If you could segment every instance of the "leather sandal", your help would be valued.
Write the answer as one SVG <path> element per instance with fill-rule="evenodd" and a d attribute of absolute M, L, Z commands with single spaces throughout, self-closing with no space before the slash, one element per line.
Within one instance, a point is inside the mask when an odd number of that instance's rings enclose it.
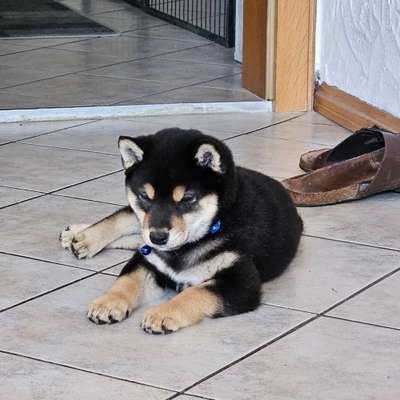
<path fill-rule="evenodd" d="M 364 198 L 373 194 L 393 190 L 400 189 L 400 136 L 376 128 L 360 130 L 326 153 L 320 153 L 314 160 L 312 167 L 319 167 L 311 172 L 284 180 L 282 183 L 288 191 L 295 204 L 299 206 L 316 206 L 332 204 Z"/>
<path fill-rule="evenodd" d="M 363 128 L 357 131 L 333 148 L 329 149 L 312 150 L 301 155 L 299 165 L 302 170 L 306 172 L 313 171 L 331 164 L 353 158 L 380 148 L 384 146 L 383 140 L 378 133 L 393 133 L 386 130 L 374 126 L 371 128 Z"/>

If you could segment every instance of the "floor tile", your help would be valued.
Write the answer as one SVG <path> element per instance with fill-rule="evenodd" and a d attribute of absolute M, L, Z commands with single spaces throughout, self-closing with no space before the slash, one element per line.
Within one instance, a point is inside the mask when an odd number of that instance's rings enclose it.
<path fill-rule="evenodd" d="M 207 87 L 211 87 L 223 89 L 230 89 L 242 91 L 247 91 L 246 89 L 242 87 L 242 74 L 240 73 L 236 73 L 233 75 L 227 76 L 220 78 L 211 80 L 207 82 L 202 83 L 201 86 Z"/>
<path fill-rule="evenodd" d="M 398 397 L 400 390 L 400 371 L 398 367 L 398 360 L 400 356 L 399 332 L 390 330 L 324 318 L 311 323 L 234 366 L 193 388 L 190 393 L 218 398 L 220 400 L 239 400 L 269 399 L 290 400 L 327 399 L 334 400 L 379 399 L 392 400 Z"/>
<path fill-rule="evenodd" d="M 0 279 L 2 287 L 0 294 L 0 310 L 9 307 L 26 300 L 88 275 L 90 272 L 68 267 L 5 254 L 0 254 Z"/>
<path fill-rule="evenodd" d="M 13 110 L 18 109 L 31 109 L 42 108 L 49 99 L 42 99 L 30 96 L 19 94 L 15 94 L 10 95 L 7 91 L 7 89 L 3 90 L 0 89 L 0 110 L 4 110 L 9 109 Z"/>
<path fill-rule="evenodd" d="M 108 400 L 112 398 L 123 400 L 141 399 L 152 400 L 161 400 L 171 396 L 171 392 L 97 375 L 90 373 L 17 356 L 0 353 L 0 362 L 2 366 L 2 373 L 0 377 L 0 384 L 2 388 L 2 395 L 6 399 L 16 398 L 20 400 L 68 400 L 72 398 L 91 400 Z"/>
<path fill-rule="evenodd" d="M 307 314 L 272 307 L 262 306 L 257 311 L 238 316 L 205 321 L 195 326 L 170 335 L 162 336 L 155 336 L 144 333 L 139 327 L 141 310 L 122 323 L 108 326 L 97 326 L 85 319 L 85 310 L 89 301 L 101 294 L 114 281 L 113 277 L 97 275 L 1 314 L 0 347 L 4 350 L 34 356 L 39 356 L 44 359 L 126 379 L 130 379 L 166 388 L 181 389 L 237 358 L 307 318 Z M 188 365 L 196 366 L 188 369 Z"/>
<path fill-rule="evenodd" d="M 118 61 L 114 54 L 102 54 L 94 53 L 89 55 L 84 52 L 73 52 L 64 50 L 59 47 L 55 48 L 45 48 L 22 52 L 22 53 L 13 54 L 0 57 L 0 66 L 19 67 L 24 66 L 25 70 L 29 72 L 46 72 L 47 77 L 55 76 L 68 73 L 76 72 L 88 69 L 112 64 Z M 74 44 L 77 45 L 87 41 L 81 41 Z"/>
<path fill-rule="evenodd" d="M 159 58 L 161 58 L 184 61 L 191 62 L 207 63 L 220 64 L 226 64 L 230 65 L 233 63 L 239 65 L 241 64 L 234 62 L 234 48 L 226 48 L 220 45 L 216 44 L 210 44 L 210 45 L 199 47 L 195 49 L 182 50 L 178 53 L 168 55 L 164 55 Z"/>
<path fill-rule="evenodd" d="M 0 56 L 4 56 L 3 55 L 15 53 L 23 50 L 22 48 L 15 45 L 12 42 L 3 40 L 1 41 L 0 42 Z"/>
<path fill-rule="evenodd" d="M 44 47 L 50 47 L 66 43 L 76 42 L 77 41 L 85 40 L 87 39 L 73 37 L 57 38 L 43 38 L 36 37 L 32 38 L 17 39 L 9 38 L 5 40 L 2 39 L 1 42 L 2 44 L 9 43 L 19 48 L 19 51 L 31 50 Z M 82 1 L 78 0 L 76 1 Z"/>
<path fill-rule="evenodd" d="M 121 168 L 121 163 L 117 156 L 45 147 L 17 143 L 1 146 L 0 149 L 0 169 L 2 172 L 0 178 L 0 185 L 9 186 L 24 189 L 41 191 L 45 192 L 55 190 L 112 172 L 116 171 Z"/>
<path fill-rule="evenodd" d="M 80 57 L 88 57 L 88 53 L 90 54 L 89 59 L 93 57 L 110 57 L 114 60 L 108 64 L 115 64 L 120 62 L 154 56 L 160 54 L 184 49 L 196 46 L 195 44 L 179 41 L 150 38 L 146 40 L 139 38 L 124 36 L 118 37 L 104 37 L 58 46 L 59 51 L 67 52 L 68 54 L 72 53 L 72 58 L 76 53 Z"/>
<path fill-rule="evenodd" d="M 227 143 L 233 153 L 236 164 L 242 166 L 255 170 L 274 177 L 284 178 L 297 175 L 303 173 L 298 166 L 300 154 L 315 149 L 321 148 L 322 146 L 310 143 L 290 141 L 279 139 L 271 139 L 257 135 L 251 134 L 228 140 Z"/>
<path fill-rule="evenodd" d="M 89 124 L 80 126 L 70 129 L 63 130 L 53 134 L 43 136 L 27 141 L 30 143 L 51 146 L 55 146 L 80 150 L 87 150 L 119 155 L 118 144 L 118 140 L 119 136 L 132 136 L 132 137 L 149 134 L 152 134 L 161 129 L 158 123 L 153 122 L 151 117 L 147 118 L 141 118 L 139 117 L 134 120 L 128 120 L 112 119 L 102 120 Z"/>
<path fill-rule="evenodd" d="M 26 138 L 70 127 L 79 125 L 88 122 L 86 121 L 62 121 L 40 122 L 27 122 L 5 123 L 0 123 L 0 144 L 23 139 Z"/>
<path fill-rule="evenodd" d="M 44 70 L 35 70 L 35 69 L 23 66 L 9 66 L 1 65 L 1 61 L 2 57 L 0 57 L 0 88 L 7 88 L 11 86 L 19 85 L 35 81 L 49 77 L 49 72 Z M 29 97 L 35 97 L 28 93 L 20 94 Z M 0 102 L 0 107 L 3 108 L 3 101 Z M 23 54 L 22 52 L 17 54 Z M 5 57 L 10 57 L 8 56 L 2 56 Z"/>
<path fill-rule="evenodd" d="M 38 102 L 41 107 L 65 107 L 80 106 L 109 105 L 118 101 L 122 101 L 130 97 L 140 97 L 146 94 L 150 94 L 168 90 L 172 84 L 147 81 L 118 79 L 77 74 L 73 74 L 65 76 L 51 79 L 7 89 L 6 91 L 9 95 L 22 94 L 28 92 L 34 93 L 41 99 Z"/>
<path fill-rule="evenodd" d="M 68 250 L 61 248 L 58 235 L 67 225 L 79 223 L 93 223 L 116 211 L 119 207 L 87 201 L 55 196 L 46 196 L 0 210 L 0 218 L 2 225 L 0 232 L 0 251 L 26 256 L 63 264 L 97 270 L 112 266 L 130 258 L 132 253 L 128 251 L 118 250 L 105 250 L 92 259 L 78 260 Z"/>
<path fill-rule="evenodd" d="M 127 205 L 127 199 L 125 191 L 125 177 L 123 172 L 117 173 L 100 178 L 56 192 L 56 195 L 66 196 L 91 200 L 116 204 L 123 206 Z"/>
<path fill-rule="evenodd" d="M 58 1 L 69 7 L 85 14 L 93 14 L 114 11 L 124 9 L 129 9 L 133 8 L 126 2 L 121 0 L 68 0 L 60 0 Z"/>
<path fill-rule="evenodd" d="M 318 113 L 314 111 L 310 111 L 301 116 L 300 118 L 296 119 L 296 123 L 300 123 L 309 125 L 310 124 L 318 124 L 327 125 L 338 126 L 336 123 L 330 120 Z"/>
<path fill-rule="evenodd" d="M 213 115 L 204 115 L 199 114 L 195 115 L 158 116 L 146 117 L 139 117 L 128 119 L 115 119 L 103 120 L 92 123 L 63 130 L 26 141 L 28 143 L 40 145 L 53 146 L 79 150 L 88 150 L 111 154 L 119 155 L 118 146 L 118 140 L 119 136 L 134 136 L 153 134 L 162 129 L 174 127 L 178 127 L 182 129 L 201 129 L 203 133 L 217 137 L 222 140 L 228 137 L 232 136 L 232 132 L 220 131 L 225 128 L 221 123 L 221 118 L 219 114 Z M 270 119 L 259 119 L 258 123 L 270 123 Z M 249 121 L 252 123 L 257 123 L 257 118 Z M 244 125 L 237 125 L 237 129 L 241 127 L 245 130 Z M 242 123 L 244 124 L 247 119 L 243 118 Z M 233 117 L 236 121 L 240 121 L 237 117 Z"/>
<path fill-rule="evenodd" d="M 252 101 L 262 101 L 262 99 L 251 93 L 240 90 L 220 89 L 221 88 L 205 87 L 197 85 L 172 90 L 165 93 L 140 98 L 136 98 L 117 103 L 118 105 L 141 104 L 167 104 L 190 103 L 217 102 Z"/>
<path fill-rule="evenodd" d="M 400 286 L 400 274 L 396 273 L 351 299 L 329 313 L 329 315 L 386 326 L 400 329 L 400 304 L 399 300 Z"/>
<path fill-rule="evenodd" d="M 257 132 L 257 134 L 270 138 L 279 138 L 294 141 L 310 142 L 329 147 L 333 147 L 348 137 L 352 132 L 338 126 L 318 124 L 310 124 L 296 123 L 297 118 L 286 123 L 270 127 Z"/>
<path fill-rule="evenodd" d="M 387 192 L 389 193 L 378 194 L 372 197 L 357 201 L 322 207 L 317 207 L 307 208 L 303 207 L 299 208 L 299 212 L 307 222 L 305 228 L 305 232 L 311 235 L 341 240 L 345 240 L 377 246 L 400 249 L 400 243 L 398 239 L 400 234 L 400 193 Z"/>
<path fill-rule="evenodd" d="M 104 271 L 104 273 L 109 274 L 116 276 L 120 276 L 119 275 L 122 269 L 125 265 L 126 263 L 124 262 L 120 264 L 119 264 L 108 269 Z"/>
<path fill-rule="evenodd" d="M 324 310 L 387 273 L 396 269 L 399 265 L 399 256 L 398 252 L 314 238 L 302 237 L 300 247 L 296 257 L 286 271 L 279 277 L 265 284 L 263 288 L 263 302 L 318 313 Z M 309 220 L 305 219 L 303 223 L 307 226 Z"/>
<path fill-rule="evenodd" d="M 298 114 L 295 113 L 283 113 L 261 112 L 250 113 L 242 112 L 233 112 L 231 113 L 194 114 L 184 115 L 175 115 L 152 117 L 152 122 L 156 123 L 163 127 L 168 127 L 177 126 L 183 129 L 197 129 L 203 131 L 220 133 L 226 133 L 225 138 L 263 128 L 279 122 L 284 121 Z"/>
<path fill-rule="evenodd" d="M 187 41 L 199 43 L 212 43 L 205 38 L 201 36 L 171 24 L 166 24 L 161 26 L 153 27 L 142 29 L 137 29 L 131 32 L 128 32 L 124 35 L 139 37 L 167 39 Z"/>
<path fill-rule="evenodd" d="M 194 63 L 189 66 L 184 62 L 169 60 L 148 58 L 144 60 L 114 65 L 114 66 L 92 70 L 85 74 L 91 75 L 104 76 L 125 79 L 138 79 L 172 83 L 177 87 L 197 83 L 232 74 L 238 70 L 233 66 L 210 64 L 204 64 Z"/>
<path fill-rule="evenodd" d="M 6 187 L 0 187 L 0 208 L 5 207 L 18 202 L 32 198 L 40 195 L 41 194 L 33 191 L 22 190 L 10 188 Z"/>
<path fill-rule="evenodd" d="M 116 31 L 121 32 L 133 31 L 138 29 L 159 26 L 167 23 L 160 19 L 147 14 L 136 11 L 133 7 L 133 11 L 129 10 L 119 10 L 95 15 L 93 18 L 96 21 Z"/>

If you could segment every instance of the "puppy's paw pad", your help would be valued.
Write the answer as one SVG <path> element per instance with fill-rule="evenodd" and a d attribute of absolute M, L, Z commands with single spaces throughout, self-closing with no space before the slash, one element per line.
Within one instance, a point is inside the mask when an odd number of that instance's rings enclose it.
<path fill-rule="evenodd" d="M 87 317 L 93 322 L 97 324 L 110 324 L 114 323 L 119 322 L 126 318 L 131 314 L 132 308 L 128 301 L 121 296 L 113 294 L 106 294 L 91 303 L 88 308 Z"/>
<path fill-rule="evenodd" d="M 68 226 L 60 233 L 59 238 L 61 242 L 61 247 L 66 248 L 70 249 L 75 236 L 76 235 L 81 232 L 89 226 L 88 224 L 76 224 Z"/>
<path fill-rule="evenodd" d="M 168 334 L 172 333 L 185 326 L 186 326 L 179 317 L 179 315 L 174 315 L 174 313 L 162 311 L 157 306 L 156 308 L 149 310 L 146 314 L 141 324 L 142 329 L 147 333 L 156 334 Z"/>

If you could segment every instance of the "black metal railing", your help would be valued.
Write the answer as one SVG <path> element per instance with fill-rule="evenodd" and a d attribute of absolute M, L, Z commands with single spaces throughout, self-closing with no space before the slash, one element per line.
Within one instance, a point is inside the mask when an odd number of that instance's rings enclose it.
<path fill-rule="evenodd" d="M 126 0 L 130 3 L 140 7 L 148 13 L 168 21 L 178 26 L 180 26 L 227 47 L 231 47 L 234 45 L 235 5 L 235 0 Z"/>

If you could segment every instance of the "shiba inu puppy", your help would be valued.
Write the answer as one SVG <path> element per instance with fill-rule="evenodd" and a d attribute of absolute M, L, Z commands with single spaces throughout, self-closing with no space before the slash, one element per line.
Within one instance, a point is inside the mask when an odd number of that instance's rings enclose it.
<path fill-rule="evenodd" d="M 113 323 L 125 319 L 145 300 L 160 296 L 167 287 L 178 293 L 171 299 L 148 310 L 142 322 L 142 327 L 147 333 L 166 334 L 194 324 L 206 317 L 221 317 L 252 311 L 259 305 L 262 283 L 282 273 L 296 253 L 302 230 L 302 221 L 283 186 L 273 179 L 257 172 L 235 166 L 231 152 L 225 144 L 213 137 L 207 136 L 195 130 L 164 129 L 154 135 L 133 138 L 120 136 L 119 147 L 126 176 L 126 189 L 129 206 L 92 225 L 72 225 L 61 233 L 62 246 L 70 249 L 78 258 L 91 257 L 105 248 L 138 249 L 107 293 L 89 304 L 87 317 L 96 324 Z"/>

